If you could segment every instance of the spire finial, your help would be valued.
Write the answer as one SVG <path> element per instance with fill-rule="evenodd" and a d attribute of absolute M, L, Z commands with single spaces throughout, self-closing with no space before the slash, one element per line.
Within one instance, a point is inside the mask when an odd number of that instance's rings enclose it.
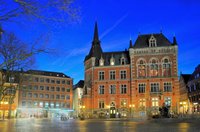
<path fill-rule="evenodd" d="M 175 35 L 173 37 L 173 45 L 177 45 L 177 41 Z"/>
<path fill-rule="evenodd" d="M 94 34 L 93 41 L 99 41 L 98 30 L 97 20 L 95 23 Z"/>

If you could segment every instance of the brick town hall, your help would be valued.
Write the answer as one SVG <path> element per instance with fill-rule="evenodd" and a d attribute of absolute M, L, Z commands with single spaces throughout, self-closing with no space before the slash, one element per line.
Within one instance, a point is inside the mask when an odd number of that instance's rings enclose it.
<path fill-rule="evenodd" d="M 88 55 L 85 57 L 84 64 L 85 84 L 83 90 L 82 104 L 84 107 L 84 115 L 90 117 L 112 117 L 110 118 L 119 117 L 132 117 L 153 115 L 159 113 L 159 107 L 165 106 L 169 107 L 171 112 L 178 112 L 179 92 L 179 87 L 177 69 L 178 66 L 177 59 L 178 48 L 175 36 L 172 43 L 162 33 L 150 34 L 142 34 L 138 36 L 134 44 L 133 45 L 131 39 L 128 50 L 120 51 L 103 52 L 98 35 L 98 30 L 97 23 L 95 23 L 94 35 L 91 48 Z"/>

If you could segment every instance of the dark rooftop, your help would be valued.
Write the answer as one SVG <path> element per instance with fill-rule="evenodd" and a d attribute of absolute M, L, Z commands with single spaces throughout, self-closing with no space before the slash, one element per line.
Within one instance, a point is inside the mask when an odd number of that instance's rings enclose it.
<path fill-rule="evenodd" d="M 35 70 L 29 70 L 25 73 L 31 74 L 38 75 L 50 76 L 57 77 L 70 78 L 70 77 L 64 74 L 65 73 L 55 72 L 49 71 Z"/>
<path fill-rule="evenodd" d="M 135 48 L 144 48 L 149 47 L 149 40 L 152 35 L 153 35 L 153 36 L 156 40 L 157 47 L 170 46 L 173 44 L 161 33 L 156 33 L 158 34 L 147 34 L 139 35 L 136 41 L 135 42 L 134 46 L 132 47 Z"/>
<path fill-rule="evenodd" d="M 78 83 L 73 86 L 73 90 L 75 90 L 77 88 L 83 88 L 84 86 L 84 81 L 82 80 L 81 79 Z"/>
<path fill-rule="evenodd" d="M 189 80 L 191 76 L 191 74 L 181 74 L 180 77 L 181 75 L 183 79 L 185 83 L 186 85 Z"/>

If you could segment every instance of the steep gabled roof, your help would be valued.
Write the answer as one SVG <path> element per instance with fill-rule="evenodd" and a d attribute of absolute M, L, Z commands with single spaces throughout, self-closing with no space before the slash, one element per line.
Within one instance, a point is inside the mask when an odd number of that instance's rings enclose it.
<path fill-rule="evenodd" d="M 187 83 L 189 80 L 191 76 L 191 74 L 183 74 L 179 75 L 183 78 L 185 84 L 187 84 Z"/>
<path fill-rule="evenodd" d="M 149 40 L 152 35 L 153 35 L 153 36 L 156 40 L 157 47 L 167 46 L 171 46 L 172 45 L 170 41 L 161 33 L 157 34 L 149 34 L 139 35 L 136 41 L 135 42 L 134 46 L 132 47 L 135 48 L 145 48 L 149 47 Z"/>
<path fill-rule="evenodd" d="M 103 52 L 101 47 L 99 38 L 98 33 L 98 29 L 97 22 L 95 23 L 94 34 L 92 44 L 92 46 L 89 53 L 85 58 L 85 61 L 92 57 L 100 58 L 100 57 L 102 53 Z"/>

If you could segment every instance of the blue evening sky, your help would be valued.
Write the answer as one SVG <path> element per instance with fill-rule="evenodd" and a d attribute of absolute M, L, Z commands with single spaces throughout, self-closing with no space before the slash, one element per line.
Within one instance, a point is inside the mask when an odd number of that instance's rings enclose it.
<path fill-rule="evenodd" d="M 93 36 L 94 26 L 95 21 L 98 21 L 99 34 L 103 51 L 121 51 L 129 46 L 130 35 L 134 43 L 140 31 L 141 34 L 154 33 L 160 33 L 160 30 L 171 42 L 174 34 L 176 36 L 179 48 L 178 59 L 179 66 L 178 69 L 184 73 L 191 73 L 199 63 L 200 53 L 200 0 L 152 0 L 150 1 L 144 0 L 77 0 L 76 4 L 80 7 L 81 13 L 81 18 L 80 23 L 68 23 L 60 25 L 52 23 L 47 23 L 43 24 L 36 21 L 29 22 L 29 20 L 22 19 L 20 23 L 3 23 L 3 28 L 11 32 L 15 32 L 19 38 L 27 42 L 33 42 L 42 35 L 46 35 L 49 37 L 48 42 L 43 44 L 46 48 L 54 49 L 54 54 L 42 54 L 36 56 L 36 62 L 32 69 L 44 70 L 62 72 L 74 79 L 74 84 L 81 79 L 84 79 L 84 58 L 88 53 L 90 49 Z"/>

